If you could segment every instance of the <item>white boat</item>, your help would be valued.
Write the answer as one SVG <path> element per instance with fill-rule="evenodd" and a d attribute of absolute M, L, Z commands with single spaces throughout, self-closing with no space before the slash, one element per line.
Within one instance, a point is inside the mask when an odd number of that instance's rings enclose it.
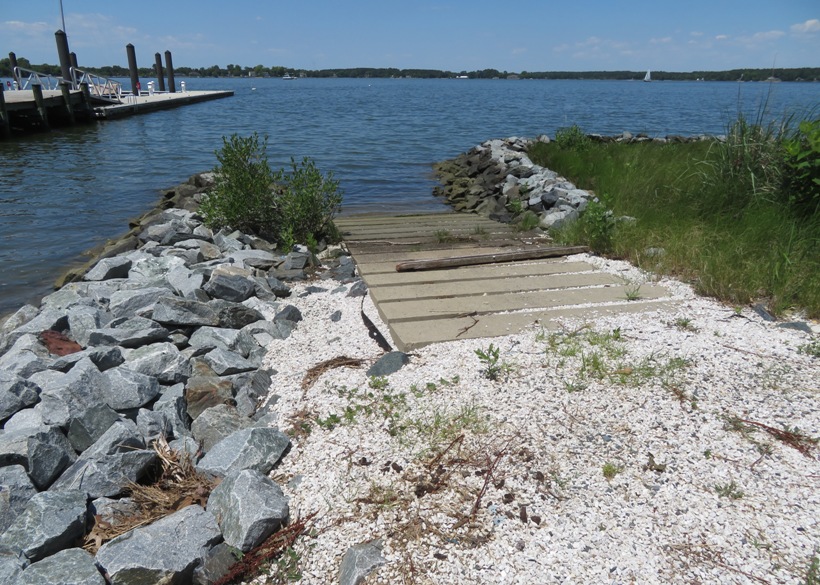
<path fill-rule="evenodd" d="M 647 70 L 646 74 L 643 79 L 644 82 L 651 82 L 651 74 L 649 70 Z"/>
<path fill-rule="evenodd" d="M 291 75 L 288 73 L 287 73 L 281 78 L 284 80 L 295 80 L 296 78 L 296 77 Z"/>

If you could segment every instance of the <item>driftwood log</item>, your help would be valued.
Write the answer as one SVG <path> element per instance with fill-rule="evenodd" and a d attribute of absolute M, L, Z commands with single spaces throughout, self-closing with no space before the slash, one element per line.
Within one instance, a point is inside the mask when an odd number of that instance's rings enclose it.
<path fill-rule="evenodd" d="M 396 272 L 402 272 L 432 270 L 448 268 L 524 260 L 531 260 L 564 256 L 580 253 L 589 252 L 588 246 L 570 246 L 568 247 L 550 247 L 499 253 L 462 256 L 448 258 L 421 260 L 414 260 L 401 262 L 396 265 Z"/>

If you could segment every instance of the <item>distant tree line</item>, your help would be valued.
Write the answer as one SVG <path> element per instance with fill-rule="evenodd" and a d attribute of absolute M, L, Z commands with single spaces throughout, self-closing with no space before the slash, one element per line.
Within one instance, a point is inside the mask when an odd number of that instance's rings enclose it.
<path fill-rule="evenodd" d="M 260 64 L 253 67 L 228 64 L 225 68 L 218 65 L 197 68 L 185 67 L 175 67 L 175 74 L 182 77 L 281 77 L 287 74 L 302 77 L 333 78 L 441 78 L 466 77 L 476 79 L 499 79 L 510 78 L 533 79 L 559 79 L 626 80 L 643 78 L 645 71 L 559 71 L 515 73 L 493 69 L 454 72 L 445 70 L 424 69 L 372 68 L 350 68 L 311 70 L 290 68 L 282 66 L 265 66 Z M 736 69 L 725 71 L 703 71 L 681 72 L 652 71 L 652 79 L 656 81 L 694 80 L 715 81 L 765 81 L 772 77 L 785 81 L 820 81 L 820 68 L 804 68 L 768 69 Z M 82 68 L 87 71 L 105 77 L 129 77 L 128 67 L 112 66 Z M 44 64 L 32 65 L 26 58 L 18 57 L 18 66 L 58 77 L 61 73 L 59 65 Z M 0 62 L 0 77 L 12 76 L 9 58 L 2 58 Z M 140 77 L 153 77 L 155 73 L 153 67 L 142 67 L 138 69 Z"/>

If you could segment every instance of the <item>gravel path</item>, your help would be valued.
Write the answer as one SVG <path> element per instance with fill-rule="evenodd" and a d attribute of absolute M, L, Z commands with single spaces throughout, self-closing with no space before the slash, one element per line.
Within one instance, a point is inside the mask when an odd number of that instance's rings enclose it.
<path fill-rule="evenodd" d="M 409 364 L 387 378 L 368 378 L 366 370 L 382 354 L 361 322 L 362 299 L 328 291 L 298 296 L 308 285 L 295 287 L 292 301 L 305 317 L 291 337 L 270 347 L 266 362 L 277 371 L 271 392 L 278 397 L 279 427 L 293 435 L 293 450 L 273 473 L 290 497 L 292 515 L 318 512 L 315 535 L 299 541 L 303 584 L 337 583 L 340 560 L 349 546 L 381 537 L 386 564 L 367 577 L 371 583 L 805 583 L 820 554 L 820 447 L 806 439 L 820 436 L 820 360 L 805 350 L 818 336 L 775 326 L 748 309 L 740 311 L 695 295 L 686 284 L 662 279 L 679 303 L 674 310 L 563 322 L 559 333 L 543 331 L 536 325 L 522 334 L 433 345 L 413 353 Z M 302 386 L 308 369 L 338 356 L 363 359 L 363 367 L 328 368 L 312 385 Z M 628 264 L 583 255 L 572 257 L 635 280 L 647 278 Z M 383 334 L 388 333 L 368 297 L 362 308 Z M 340 309 L 338 322 L 329 317 Z"/>

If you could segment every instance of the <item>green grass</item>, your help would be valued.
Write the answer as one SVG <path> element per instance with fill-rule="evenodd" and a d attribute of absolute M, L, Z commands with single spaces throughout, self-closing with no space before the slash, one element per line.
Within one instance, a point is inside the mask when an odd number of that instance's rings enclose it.
<path fill-rule="evenodd" d="M 743 120 L 734 126 L 728 144 L 706 141 L 681 144 L 587 144 L 582 148 L 560 148 L 556 143 L 534 145 L 529 154 L 533 161 L 569 178 L 581 188 L 594 191 L 602 205 L 591 205 L 581 220 L 553 235 L 561 242 L 589 244 L 595 251 L 630 261 L 643 268 L 691 281 L 699 292 L 739 306 L 763 299 L 775 315 L 791 307 L 804 308 L 810 317 L 820 317 L 820 213 L 792 206 L 781 175 L 769 170 L 782 159 L 774 129 L 757 130 Z M 636 222 L 617 222 L 615 217 L 632 216 Z M 663 248 L 664 254 L 648 254 L 650 248 Z"/>

